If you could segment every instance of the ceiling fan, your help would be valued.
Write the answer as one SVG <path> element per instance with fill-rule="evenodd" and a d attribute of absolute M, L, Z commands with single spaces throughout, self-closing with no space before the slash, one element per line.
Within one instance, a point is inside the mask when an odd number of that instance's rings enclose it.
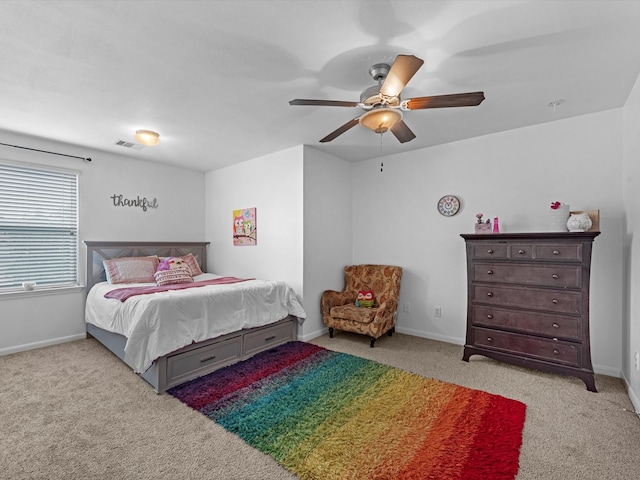
<path fill-rule="evenodd" d="M 476 92 L 411 98 L 407 100 L 401 100 L 400 94 L 409 81 L 421 67 L 424 61 L 412 55 L 398 55 L 391 66 L 385 63 L 375 64 L 369 69 L 369 73 L 379 84 L 363 90 L 360 96 L 360 102 L 304 99 L 296 99 L 289 101 L 290 105 L 325 106 L 359 107 L 366 112 L 349 121 L 320 140 L 321 143 L 330 142 L 356 125 L 360 124 L 376 133 L 382 134 L 390 130 L 401 143 L 407 142 L 417 137 L 404 121 L 402 111 L 436 108 L 475 106 L 479 105 L 485 98 L 483 92 Z"/>

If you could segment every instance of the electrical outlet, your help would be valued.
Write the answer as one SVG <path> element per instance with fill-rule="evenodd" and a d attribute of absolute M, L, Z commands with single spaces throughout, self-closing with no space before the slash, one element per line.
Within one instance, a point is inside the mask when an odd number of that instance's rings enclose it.
<path fill-rule="evenodd" d="M 404 302 L 403 307 L 403 311 L 410 314 L 411 310 L 410 302 Z"/>
<path fill-rule="evenodd" d="M 433 311 L 434 317 L 441 317 L 442 311 L 440 306 L 435 306 Z"/>
<path fill-rule="evenodd" d="M 635 360 L 635 369 L 638 371 L 640 371 L 640 354 L 639 352 L 635 352 L 634 358 Z"/>

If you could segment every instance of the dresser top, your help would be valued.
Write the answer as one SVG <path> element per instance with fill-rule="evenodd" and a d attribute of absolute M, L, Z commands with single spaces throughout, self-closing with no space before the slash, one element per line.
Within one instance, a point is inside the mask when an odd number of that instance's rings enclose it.
<path fill-rule="evenodd" d="M 466 240 L 493 240 L 497 241 L 504 240 L 541 240 L 545 239 L 558 240 L 592 240 L 601 233 L 599 232 L 522 232 L 520 233 L 504 233 L 470 234 L 459 234 Z"/>

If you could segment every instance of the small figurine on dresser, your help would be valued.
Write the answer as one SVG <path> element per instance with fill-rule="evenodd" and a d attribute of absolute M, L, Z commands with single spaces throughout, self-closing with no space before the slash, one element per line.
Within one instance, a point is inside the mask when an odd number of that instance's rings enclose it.
<path fill-rule="evenodd" d="M 483 219 L 483 213 L 476 214 L 475 233 L 481 234 L 490 233 L 492 232 L 492 227 L 490 219 L 487 219 L 485 222 Z"/>

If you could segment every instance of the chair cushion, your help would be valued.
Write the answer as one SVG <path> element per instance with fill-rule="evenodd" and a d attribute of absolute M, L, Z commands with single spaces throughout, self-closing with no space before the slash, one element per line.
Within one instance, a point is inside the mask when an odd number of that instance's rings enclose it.
<path fill-rule="evenodd" d="M 337 306 L 330 308 L 330 316 L 336 319 L 343 319 L 355 321 L 361 323 L 367 324 L 372 322 L 377 312 L 378 308 L 357 307 L 353 304 L 349 304 L 347 305 Z"/>

